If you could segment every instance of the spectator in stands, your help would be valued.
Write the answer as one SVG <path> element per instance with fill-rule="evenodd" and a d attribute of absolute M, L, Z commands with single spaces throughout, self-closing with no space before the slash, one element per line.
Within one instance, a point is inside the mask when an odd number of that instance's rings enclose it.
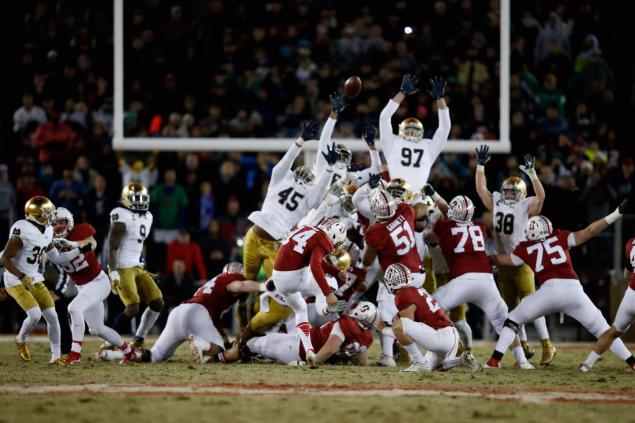
<path fill-rule="evenodd" d="M 225 264 L 230 258 L 231 248 L 226 239 L 221 235 L 220 228 L 220 224 L 218 219 L 213 219 L 210 224 L 207 233 L 201 238 L 201 247 L 208 272 L 213 275 L 218 274 L 222 269 Z"/>
<path fill-rule="evenodd" d="M 8 234 L 10 228 L 13 224 L 15 220 L 16 198 L 16 193 L 12 185 L 9 181 L 8 166 L 5 164 L 0 164 L 0 235 Z"/>
<path fill-rule="evenodd" d="M 147 162 L 139 158 L 135 158 L 130 166 L 122 155 L 119 159 L 119 168 L 122 178 L 122 186 L 126 186 L 132 182 L 140 182 L 149 189 L 155 185 L 158 177 L 158 171 L 156 167 L 156 154 L 152 154 L 147 158 Z"/>
<path fill-rule="evenodd" d="M 75 180 L 79 181 L 83 185 L 85 193 L 87 192 L 95 187 L 96 182 L 99 175 L 97 171 L 91 167 L 91 163 L 87 156 L 81 154 L 77 159 L 73 176 Z"/>
<path fill-rule="evenodd" d="M 108 231 L 110 220 L 110 212 L 117 204 L 119 196 L 117 191 L 108 188 L 108 180 L 102 175 L 98 175 L 94 185 L 87 193 L 84 199 L 84 220 L 94 226 L 97 232 L 95 238 L 98 243 L 97 248 L 100 252 Z"/>
<path fill-rule="evenodd" d="M 558 88 L 558 80 L 554 74 L 547 74 L 544 78 L 542 87 L 540 87 L 536 78 L 525 68 L 521 75 L 523 83 L 523 86 L 527 92 L 533 99 L 540 109 L 544 111 L 550 105 L 556 105 L 559 116 L 564 116 L 565 112 L 565 108 L 566 96 L 562 90 Z"/>
<path fill-rule="evenodd" d="M 155 219 L 153 225 L 154 241 L 158 243 L 170 243 L 178 237 L 178 230 L 184 227 L 184 221 L 188 199 L 183 188 L 176 183 L 176 171 L 173 169 L 167 169 L 164 174 L 164 183 L 156 186 L 151 192 L 151 207 Z"/>
<path fill-rule="evenodd" d="M 77 134 L 65 123 L 59 121 L 59 112 L 55 110 L 51 110 L 47 112 L 48 114 L 48 120 L 40 125 L 36 130 L 33 136 L 33 147 L 38 150 L 38 159 L 40 163 L 53 162 L 57 164 L 62 163 L 68 163 L 73 157 L 74 148 L 78 138 Z"/>
<path fill-rule="evenodd" d="M 172 270 L 160 280 L 160 286 L 162 293 L 165 306 L 163 310 L 162 315 L 158 320 L 159 326 L 164 326 L 167 316 L 172 309 L 177 306 L 183 301 L 189 298 L 193 295 L 196 288 L 196 284 L 194 278 L 187 270 L 184 262 L 181 258 L 177 258 L 168 264 Z"/>
<path fill-rule="evenodd" d="M 212 190 L 212 184 L 209 182 L 203 182 L 200 187 L 199 210 L 199 221 L 198 230 L 205 231 L 210 225 L 215 216 L 215 199 Z"/>
<path fill-rule="evenodd" d="M 207 281 L 207 273 L 205 265 L 199 245 L 191 241 L 190 233 L 184 229 L 180 229 L 177 239 L 168 244 L 167 251 L 167 257 L 166 262 L 168 266 L 167 271 L 172 273 L 172 264 L 176 258 L 183 261 L 187 272 L 200 282 Z"/>
<path fill-rule="evenodd" d="M 28 93 L 22 97 L 22 106 L 16 110 L 13 116 L 13 132 L 19 132 L 33 130 L 39 125 L 45 123 L 47 119 L 44 109 L 34 104 L 34 99 L 32 94 Z"/>
<path fill-rule="evenodd" d="M 65 207 L 74 214 L 78 214 L 85 194 L 84 186 L 80 182 L 73 178 L 73 169 L 67 168 L 62 171 L 62 178 L 55 181 L 50 188 L 49 195 L 52 202 L 58 207 Z"/>
<path fill-rule="evenodd" d="M 540 29 L 535 45 L 534 56 L 535 64 L 538 65 L 548 56 L 550 47 L 555 43 L 559 44 L 563 53 L 570 58 L 571 54 L 569 39 L 570 29 L 562 20 L 560 16 L 555 12 L 550 12 L 546 24 Z"/>

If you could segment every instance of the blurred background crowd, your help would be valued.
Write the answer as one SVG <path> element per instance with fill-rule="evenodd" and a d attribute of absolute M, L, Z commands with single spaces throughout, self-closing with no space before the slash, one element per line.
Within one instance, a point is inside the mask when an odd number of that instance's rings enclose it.
<path fill-rule="evenodd" d="M 326 119 L 330 110 L 329 96 L 349 75 L 360 75 L 365 90 L 341 114 L 334 138 L 357 137 L 367 122 L 376 123 L 382 107 L 397 92 L 403 73 L 417 72 L 423 79 L 438 74 L 448 78 L 447 97 L 453 124 L 450 138 L 480 140 L 498 138 L 499 58 L 499 0 L 393 1 L 317 1 L 125 0 L 125 131 L 127 136 L 160 137 L 212 137 L 297 137 L 304 119 Z M 189 296 L 197 283 L 216 274 L 228 260 L 240 259 L 241 240 L 248 226 L 246 216 L 261 204 L 277 153 L 115 153 L 111 146 L 113 122 L 113 13 L 111 1 L 20 1 L 23 19 L 11 23 L 15 48 L 6 59 L 13 73 L 1 102 L 0 242 L 5 243 L 12 220 L 21 217 L 24 201 L 41 193 L 96 227 L 101 247 L 109 225 L 108 213 L 116 205 L 122 185 L 136 179 L 150 189 L 155 223 L 147 248 L 148 269 L 162 274 L 161 286 L 169 306 Z M 632 53 L 624 66 L 623 42 L 634 29 L 607 25 L 619 12 L 599 1 L 536 0 L 512 3 L 511 60 L 511 136 L 514 154 L 495 157 L 486 170 L 492 191 L 510 174 L 518 174 L 518 160 L 525 152 L 537 155 L 538 172 L 548 194 L 543 211 L 559 228 L 574 229 L 605 214 L 632 191 L 635 180 L 628 116 L 635 116 L 635 91 Z M 573 258 L 592 298 L 607 312 L 609 271 L 613 264 L 612 234 L 608 231 Z M 431 181 L 447 199 L 459 192 L 469 194 L 479 206 L 474 187 L 475 159 L 473 154 L 442 154 L 431 175 Z M 411 96 L 398 109 L 393 124 L 410 115 L 421 119 L 429 137 L 438 125 L 433 103 L 422 88 L 420 96 Z M 10 330 L 14 320 L 10 302 L 2 303 L 3 330 Z M 355 155 L 360 165 L 369 164 L 367 153 Z"/>

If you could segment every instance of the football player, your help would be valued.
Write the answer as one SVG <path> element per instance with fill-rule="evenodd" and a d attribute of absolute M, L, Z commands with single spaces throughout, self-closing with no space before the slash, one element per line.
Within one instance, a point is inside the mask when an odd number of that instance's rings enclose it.
<path fill-rule="evenodd" d="M 587 296 L 573 267 L 569 252 L 570 248 L 581 245 L 601 232 L 625 213 L 626 205 L 625 200 L 610 214 L 590 224 L 584 229 L 574 232 L 563 230 L 554 230 L 550 220 L 540 215 L 530 218 L 527 225 L 527 239 L 516 246 L 510 254 L 492 256 L 492 261 L 499 266 L 520 266 L 527 263 L 533 270 L 540 284 L 540 289 L 524 298 L 518 306 L 510 312 L 493 353 L 486 366 L 499 368 L 504 352 L 514 339 L 519 326 L 546 314 L 559 312 L 567 314 L 582 324 L 590 332 L 597 338 L 611 328 L 600 311 Z M 635 360 L 620 338 L 616 338 L 610 346 L 611 351 L 627 363 L 630 368 L 635 370 Z"/>
<path fill-rule="evenodd" d="M 484 313 L 499 335 L 508 314 L 508 309 L 497 288 L 493 277 L 492 268 L 485 249 L 486 230 L 484 224 L 472 222 L 474 210 L 474 205 L 469 197 L 461 195 L 454 197 L 448 206 L 445 200 L 435 192 L 434 197 L 439 208 L 447 217 L 436 222 L 432 229 L 426 231 L 426 238 L 439 244 L 450 271 L 449 282 L 438 288 L 432 295 L 446 311 L 464 303 L 470 303 L 479 307 Z M 511 347 L 519 368 L 531 370 L 535 368 L 528 362 L 518 339 L 515 339 Z"/>
<path fill-rule="evenodd" d="M 319 362 L 323 363 L 342 358 L 349 360 L 358 365 L 367 365 L 367 350 L 372 345 L 373 337 L 370 328 L 375 321 L 377 312 L 374 304 L 364 301 L 335 321 L 330 322 L 318 327 L 311 328 L 310 335 L 313 347 L 317 350 L 316 356 Z M 253 338 L 247 342 L 246 346 L 252 354 L 258 354 L 284 364 L 297 365 L 304 365 L 308 359 L 304 345 L 298 338 L 297 334 L 277 333 L 270 332 L 264 336 Z"/>
<path fill-rule="evenodd" d="M 381 165 L 381 161 L 379 153 L 375 145 L 375 128 L 369 125 L 365 127 L 363 137 L 369 149 L 371 160 L 371 166 L 366 169 L 358 171 L 353 171 L 352 160 L 352 152 L 345 144 L 335 144 L 335 150 L 338 158 L 333 168 L 333 175 L 331 184 L 341 179 L 344 179 L 355 184 L 360 185 L 368 182 L 369 175 L 372 173 L 379 173 L 379 169 Z M 328 165 L 323 155 L 327 152 L 327 147 L 332 144 L 332 135 L 337 119 L 339 113 L 345 108 L 346 104 L 344 96 L 340 94 L 334 93 L 330 98 L 332 107 L 330 115 L 325 124 L 321 132 L 315 164 L 315 170 L 317 175 Z"/>
<path fill-rule="evenodd" d="M 52 243 L 53 231 L 51 224 L 55 210 L 55 206 L 46 196 L 35 196 L 27 201 L 24 208 L 25 218 L 15 222 L 10 229 L 9 238 L 2 254 L 1 263 L 6 270 L 3 275 L 4 284 L 6 291 L 26 313 L 26 315 L 16 339 L 16 343 L 21 361 L 31 362 L 31 355 L 26 340 L 43 315 L 47 323 L 47 330 L 51 345 L 51 364 L 58 363 L 61 358 L 61 331 L 53 299 L 44 283 L 44 277 L 40 271 L 43 256 L 46 252 L 48 259 L 57 264 L 65 261 L 67 257 L 78 254 L 77 250 L 72 253 L 59 253 Z"/>
<path fill-rule="evenodd" d="M 143 362 L 162 362 L 172 357 L 177 347 L 187 340 L 191 346 L 193 362 L 200 363 L 210 359 L 203 357 L 203 351 L 207 355 L 212 356 L 224 350 L 228 340 L 222 327 L 221 316 L 232 308 L 241 295 L 257 292 L 261 286 L 259 282 L 245 280 L 242 263 L 232 262 L 224 266 L 222 273 L 210 280 L 198 289 L 192 298 L 185 301 L 170 312 L 166 325 L 159 337 L 151 349 L 140 349 L 135 360 Z M 104 350 L 99 353 L 100 358 L 109 361 L 116 359 L 122 354 L 118 352 Z M 203 349 L 197 348 L 203 343 L 207 346 Z"/>
<path fill-rule="evenodd" d="M 107 276 L 103 271 L 94 253 L 97 243 L 94 237 L 96 232 L 92 225 L 86 223 L 75 225 L 72 213 L 64 207 L 58 207 L 55 211 L 52 223 L 54 233 L 53 243 L 59 249 L 79 249 L 79 255 L 64 263 L 58 263 L 62 269 L 73 281 L 77 287 L 78 293 L 68 306 L 68 311 L 71 321 L 72 341 L 70 353 L 63 359 L 62 364 L 73 365 L 80 363 L 85 328 L 87 323 L 91 335 L 98 336 L 122 350 L 124 362 L 130 360 L 133 356 L 133 350 L 126 344 L 118 333 L 104 324 L 104 307 L 103 302 L 110 293 L 110 282 Z"/>
<path fill-rule="evenodd" d="M 599 337 L 585 361 L 579 367 L 579 371 L 588 372 L 599 358 L 611 345 L 614 341 L 630 328 L 635 319 L 635 275 L 634 271 L 635 263 L 635 238 L 632 238 L 626 242 L 626 258 L 625 262 L 624 275 L 629 284 L 626 290 L 617 312 L 612 326 Z"/>
<path fill-rule="evenodd" d="M 346 224 L 337 218 L 327 218 L 316 227 L 308 226 L 301 228 L 292 234 L 282 245 L 275 262 L 272 277 L 272 283 L 268 283 L 268 290 L 276 292 L 283 296 L 286 302 L 294 311 L 297 331 L 306 353 L 306 360 L 310 367 L 314 368 L 318 366 L 319 362 L 311 342 L 306 303 L 301 293 L 315 280 L 320 289 L 316 294 L 316 302 L 325 301 L 326 305 L 332 307 L 337 305 L 339 301 L 328 284 L 325 277 L 322 263 L 325 256 L 346 240 Z M 306 272 L 306 267 L 310 267 L 312 278 Z"/>
<path fill-rule="evenodd" d="M 525 182 L 517 176 L 511 176 L 504 180 L 500 192 L 490 193 L 487 187 L 484 167 L 490 157 L 489 152 L 489 147 L 482 145 L 477 151 L 476 191 L 487 209 L 493 213 L 493 232 L 497 254 L 510 254 L 519 243 L 525 239 L 525 230 L 529 217 L 540 214 L 545 197 L 544 189 L 536 174 L 534 167 L 534 159 L 529 153 L 524 156 L 524 164 L 520 166 L 521 171 L 525 172 L 529 177 L 536 195 L 531 197 L 526 197 L 527 192 Z M 500 292 L 507 304 L 509 309 L 515 308 L 524 297 L 535 292 L 534 276 L 529 266 L 525 265 L 518 267 L 504 267 L 498 270 L 498 284 Z M 545 319 L 542 315 L 534 323 L 542 344 L 542 356 L 539 364 L 545 365 L 550 363 L 555 356 L 556 350 L 551 343 Z M 529 359 L 534 353 L 528 344 L 524 326 L 518 330 L 525 354 Z"/>
<path fill-rule="evenodd" d="M 464 365 L 474 372 L 482 371 L 482 367 L 468 350 L 463 352 L 460 357 L 456 357 L 459 341 L 459 334 L 440 306 L 423 288 L 417 289 L 411 284 L 411 273 L 409 268 L 403 264 L 397 263 L 389 266 L 385 272 L 383 282 L 388 292 L 393 295 L 398 313 L 393 320 L 392 331 L 400 343 L 412 357 L 412 364 L 404 372 L 432 371 L 438 368 L 449 370 L 460 365 Z M 425 357 L 420 353 L 419 346 L 427 350 Z"/>
<path fill-rule="evenodd" d="M 108 255 L 109 273 L 114 293 L 118 295 L 125 307 L 124 311 L 115 319 L 114 328 L 119 334 L 129 330 L 131 321 L 138 313 L 141 300 L 148 305 L 142 316 L 141 320 L 131 344 L 133 348 L 142 347 L 144 339 L 147 334 L 154 325 L 164 305 L 162 294 L 152 275 L 144 269 L 143 245 L 145 240 L 149 234 L 153 223 L 153 214 L 149 211 L 150 197 L 147 190 L 142 184 L 134 182 L 129 184 L 121 191 L 121 205 L 110 211 L 111 223 L 108 238 Z"/>
<path fill-rule="evenodd" d="M 431 87 L 427 92 L 435 99 L 439 120 L 439 125 L 432 139 L 424 139 L 424 128 L 420 121 L 413 117 L 408 118 L 400 123 L 398 135 L 393 134 L 391 119 L 405 97 L 417 92 L 418 77 L 407 73 L 403 78 L 400 91 L 388 103 L 381 112 L 379 122 L 379 133 L 382 146 L 391 178 L 402 178 L 409 182 L 415 192 L 420 192 L 428 180 L 429 174 L 434 162 L 443 149 L 447 142 L 451 127 L 449 110 L 444 99 L 445 80 L 441 77 L 433 77 L 430 81 Z"/>
<path fill-rule="evenodd" d="M 425 277 L 415 240 L 416 222 L 426 217 L 427 209 L 424 204 L 419 202 L 412 206 L 404 202 L 399 204 L 389 193 L 381 189 L 374 189 L 370 195 L 370 208 L 375 221 L 366 231 L 364 249 L 362 255 L 362 262 L 364 266 L 369 267 L 378 259 L 381 270 L 385 271 L 391 264 L 401 263 L 407 266 L 411 271 L 415 286 L 420 287 L 424 284 Z M 392 295 L 387 292 L 384 285 L 379 285 L 377 297 L 379 314 L 385 325 L 390 326 L 393 318 L 397 313 Z M 393 367 L 395 363 L 393 357 L 393 339 L 383 334 L 380 338 L 382 351 L 378 364 Z"/>
<path fill-rule="evenodd" d="M 319 203 L 327 189 L 332 178 L 333 166 L 338 158 L 335 149 L 327 146 L 327 151 L 324 155 L 328 164 L 319 175 L 316 183 L 314 174 L 309 166 L 300 166 L 291 171 L 293 163 L 299 154 L 304 143 L 315 138 L 318 124 L 315 120 L 304 126 L 302 133 L 272 170 L 270 183 L 261 210 L 251 213 L 248 218 L 254 225 L 248 230 L 244 240 L 243 261 L 246 279 L 256 280 L 262 264 L 267 277 L 271 276 L 274 262 L 281 242 L 289 232 L 309 210 Z"/>

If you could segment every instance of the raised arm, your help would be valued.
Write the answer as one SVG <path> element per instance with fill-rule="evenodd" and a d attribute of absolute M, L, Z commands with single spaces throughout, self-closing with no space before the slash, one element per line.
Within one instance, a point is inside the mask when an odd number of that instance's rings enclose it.
<path fill-rule="evenodd" d="M 363 137 L 369 149 L 369 153 L 371 158 L 371 166 L 368 168 L 357 172 L 357 179 L 354 181 L 359 185 L 369 182 L 370 176 L 372 174 L 380 174 L 382 165 L 380 155 L 375 144 L 375 127 L 371 125 L 367 125 L 364 129 Z"/>
<path fill-rule="evenodd" d="M 322 154 L 323 157 L 327 164 L 327 166 L 317 176 L 317 180 L 314 187 L 307 193 L 308 205 L 311 208 L 316 207 L 323 198 L 329 187 L 333 173 L 333 166 L 337 160 L 337 155 L 334 145 L 328 146 L 327 144 L 327 152 Z"/>
<path fill-rule="evenodd" d="M 446 83 L 444 78 L 436 76 L 430 79 L 431 88 L 427 92 L 435 99 L 438 112 L 439 125 L 433 136 L 431 146 L 432 151 L 435 158 L 440 154 L 447 143 L 451 128 L 451 122 L 448 108 L 444 98 L 444 91 Z"/>
<path fill-rule="evenodd" d="M 316 156 L 314 169 L 316 174 L 319 174 L 327 164 L 322 154 L 327 152 L 327 146 L 331 144 L 333 131 L 337 121 L 338 115 L 346 106 L 346 101 L 344 96 L 335 92 L 330 96 L 331 106 L 331 113 L 324 126 L 321 133 L 317 152 Z"/>
<path fill-rule="evenodd" d="M 545 198 L 545 191 L 535 171 L 535 158 L 530 154 L 525 154 L 524 159 L 524 164 L 520 164 L 520 169 L 527 174 L 531 181 L 535 194 L 529 207 L 529 216 L 534 216 L 540 214 Z"/>
<path fill-rule="evenodd" d="M 481 200 L 486 208 L 491 211 L 493 208 L 493 198 L 491 193 L 488 189 L 486 184 L 485 167 L 486 162 L 490 160 L 489 147 L 485 145 L 482 145 L 476 149 L 477 161 L 476 179 L 475 179 L 477 192 Z"/>
<path fill-rule="evenodd" d="M 272 170 L 271 181 L 271 185 L 275 184 L 284 178 L 287 172 L 291 170 L 293 163 L 299 154 L 304 143 L 309 140 L 315 139 L 316 133 L 317 135 L 318 122 L 314 120 L 303 124 L 303 128 L 301 136 L 292 144 L 285 154 Z"/>
<path fill-rule="evenodd" d="M 117 253 L 122 239 L 125 234 L 126 228 L 125 224 L 121 222 L 112 222 L 110 226 L 108 238 L 108 259 L 108 265 L 111 272 L 115 271 L 118 267 L 117 258 Z"/>
<path fill-rule="evenodd" d="M 418 82 L 418 76 L 411 74 L 407 74 L 403 77 L 400 90 L 388 103 L 380 113 L 379 124 L 379 132 L 380 140 L 382 143 L 382 148 L 387 158 L 390 155 L 392 147 L 392 142 L 394 135 L 391 120 L 392 116 L 397 110 L 400 104 L 406 96 L 416 93 L 418 89 L 416 86 Z"/>
<path fill-rule="evenodd" d="M 227 285 L 227 291 L 234 293 L 254 293 L 258 292 L 261 287 L 262 283 L 254 281 L 248 280 L 246 281 L 236 281 L 232 282 Z"/>
<path fill-rule="evenodd" d="M 430 196 L 444 216 L 446 216 L 449 208 L 448 204 L 445 199 L 436 192 L 434 188 L 430 184 L 426 184 L 423 189 L 425 195 Z"/>
<path fill-rule="evenodd" d="M 607 227 L 623 216 L 628 206 L 627 200 L 623 200 L 621 204 L 610 214 L 592 223 L 585 228 L 572 234 L 575 244 L 569 246 L 579 246 L 600 233 Z"/>

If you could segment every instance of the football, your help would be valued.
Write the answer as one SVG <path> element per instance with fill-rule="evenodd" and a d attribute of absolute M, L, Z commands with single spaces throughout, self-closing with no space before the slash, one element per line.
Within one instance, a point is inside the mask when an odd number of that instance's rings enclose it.
<path fill-rule="evenodd" d="M 347 98 L 353 98 L 359 95 L 362 89 L 362 83 L 361 79 L 357 76 L 351 76 L 345 81 L 344 86 L 344 92 Z"/>

